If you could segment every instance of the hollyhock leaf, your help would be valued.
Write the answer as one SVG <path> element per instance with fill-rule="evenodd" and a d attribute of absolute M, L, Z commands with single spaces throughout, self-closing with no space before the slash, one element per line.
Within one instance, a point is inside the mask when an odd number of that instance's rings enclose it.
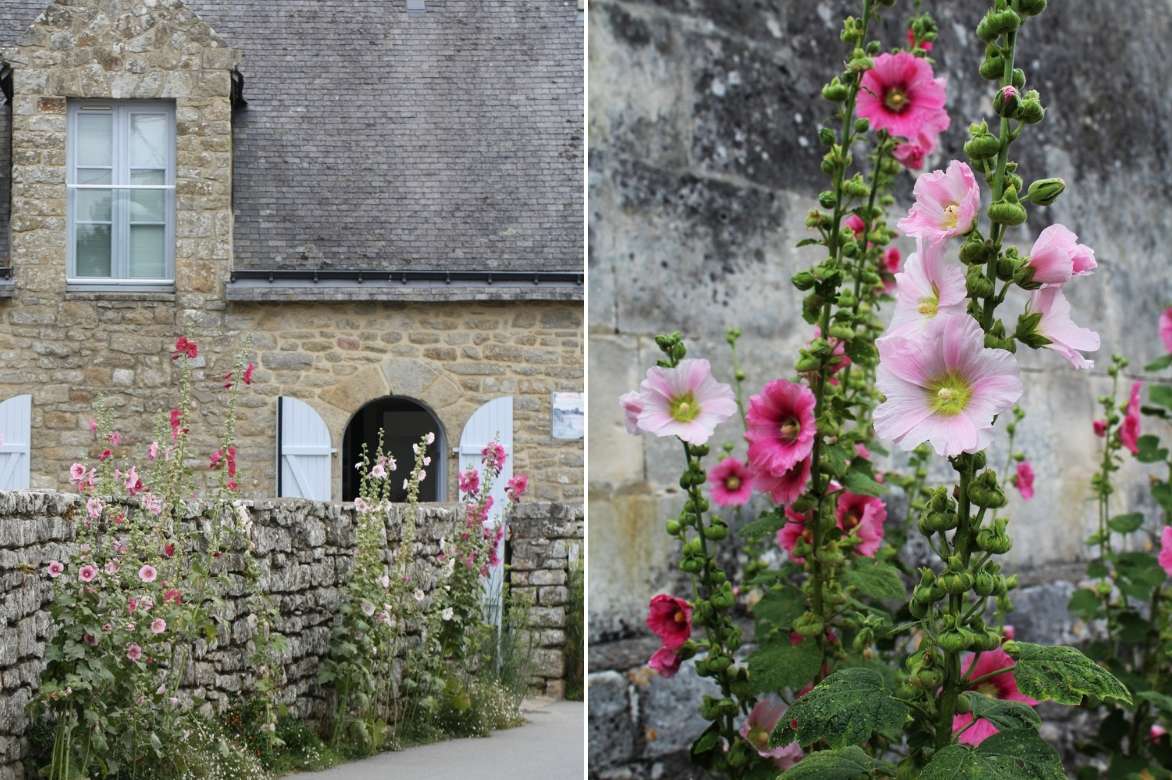
<path fill-rule="evenodd" d="M 809 238 L 800 240 L 796 245 L 797 248 L 802 248 L 804 247 L 822 243 L 822 242 L 817 239 Z"/>
<path fill-rule="evenodd" d="M 1137 460 L 1142 463 L 1156 463 L 1165 461 L 1168 456 L 1168 450 L 1160 447 L 1160 442 L 1157 436 L 1153 435 L 1145 435 L 1140 437 L 1137 441 L 1138 450 L 1136 454 Z"/>
<path fill-rule="evenodd" d="M 786 522 L 784 515 L 781 511 L 775 509 L 763 513 L 756 519 L 740 527 L 737 531 L 737 535 L 744 539 L 755 539 L 773 536 Z"/>
<path fill-rule="evenodd" d="M 1151 597 L 1153 590 L 1163 584 L 1167 575 L 1160 566 L 1155 555 L 1142 552 L 1125 552 L 1118 555 L 1116 559 L 1116 565 L 1119 575 L 1119 587 L 1126 595 L 1145 601 Z"/>
<path fill-rule="evenodd" d="M 968 695 L 972 713 L 976 718 L 986 720 L 1002 731 L 1031 730 L 1037 731 L 1041 725 L 1041 718 L 1033 707 L 1018 701 L 998 699 L 974 692 L 969 692 Z"/>
<path fill-rule="evenodd" d="M 904 600 L 906 596 L 906 586 L 898 569 L 890 564 L 863 557 L 854 560 L 845 573 L 845 580 L 848 585 L 857 589 L 863 595 L 875 600 L 882 601 Z"/>
<path fill-rule="evenodd" d="M 794 622 L 806 609 L 805 596 L 796 588 L 786 584 L 781 589 L 768 592 L 752 609 L 753 616 L 757 621 L 768 624 L 768 628 L 791 628 Z"/>
<path fill-rule="evenodd" d="M 1092 697 L 1104 701 L 1113 701 L 1126 706 L 1133 704 L 1130 692 L 1119 680 L 1078 650 L 1069 646 L 1048 646 L 1010 640 L 1003 648 L 1016 661 L 1014 673 L 1020 691 L 1031 698 L 1056 702 L 1074 706 L 1081 704 L 1084 697 Z"/>
<path fill-rule="evenodd" d="M 876 762 L 855 744 L 841 749 L 813 752 L 780 776 L 777 780 L 855 780 L 861 777 L 871 777 Z"/>
<path fill-rule="evenodd" d="M 693 763 L 701 767 L 708 768 L 712 765 L 716 749 L 721 737 L 720 722 L 715 720 L 690 747 L 690 755 Z"/>
<path fill-rule="evenodd" d="M 1166 369 L 1172 365 L 1172 352 L 1148 364 L 1143 369 L 1148 372 L 1157 372 Z"/>
<path fill-rule="evenodd" d="M 833 475 L 841 478 L 847 473 L 853 456 L 853 449 L 845 444 L 840 443 L 825 447 L 822 451 L 822 462 Z"/>
<path fill-rule="evenodd" d="M 1172 513 L 1172 483 L 1166 482 L 1161 482 L 1153 485 L 1152 490 L 1152 498 L 1167 512 Z"/>
<path fill-rule="evenodd" d="M 897 734 L 901 732 L 909 714 L 907 705 L 895 698 L 880 672 L 865 668 L 846 668 L 833 673 L 791 706 L 771 737 L 771 745 L 780 746 L 796 740 L 803 748 L 824 739 L 832 749 L 868 741 L 874 733 Z"/>
<path fill-rule="evenodd" d="M 1146 405 L 1141 405 L 1140 410 L 1145 416 L 1154 417 L 1162 419 L 1168 419 L 1171 413 L 1165 408 Z"/>
<path fill-rule="evenodd" d="M 1146 641 L 1151 628 L 1150 624 L 1134 611 L 1125 611 L 1116 616 L 1119 626 L 1116 638 L 1126 644 L 1136 644 Z"/>
<path fill-rule="evenodd" d="M 884 486 L 874 480 L 871 476 L 864 472 L 856 469 L 847 473 L 844 478 L 844 486 L 848 491 L 853 493 L 875 497 L 881 496 L 885 491 Z"/>
<path fill-rule="evenodd" d="M 1093 591 L 1084 588 L 1075 591 L 1068 604 L 1068 611 L 1088 621 L 1098 616 L 1102 603 L 1100 599 Z"/>
<path fill-rule="evenodd" d="M 1129 534 L 1139 529 L 1143 525 L 1144 517 L 1142 513 L 1129 513 L 1112 517 L 1108 522 L 1109 527 L 1114 531 L 1121 534 Z"/>
<path fill-rule="evenodd" d="M 954 744 L 937 752 L 920 775 L 920 780 L 1065 780 L 1066 775 L 1057 752 L 1033 731 L 1028 730 L 998 732 L 985 740 L 976 749 Z"/>
<path fill-rule="evenodd" d="M 1164 385 L 1151 385 L 1149 388 L 1149 400 L 1153 403 L 1172 410 L 1172 386 Z"/>
<path fill-rule="evenodd" d="M 822 662 L 822 653 L 816 641 L 808 640 L 793 644 L 786 634 L 771 644 L 765 645 L 749 656 L 748 667 L 753 691 L 763 693 L 800 688 L 813 680 L 818 673 Z"/>
<path fill-rule="evenodd" d="M 1146 701 L 1153 705 L 1160 710 L 1169 715 L 1172 715 L 1172 695 L 1165 694 L 1157 691 L 1145 691 L 1136 694 L 1136 698 Z"/>

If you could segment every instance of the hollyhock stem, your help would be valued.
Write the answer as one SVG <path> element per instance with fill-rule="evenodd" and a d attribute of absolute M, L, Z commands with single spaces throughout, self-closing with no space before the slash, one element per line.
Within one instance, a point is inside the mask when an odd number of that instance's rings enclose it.
<path fill-rule="evenodd" d="M 835 175 L 835 207 L 831 237 L 830 254 L 839 261 L 842 247 L 841 234 L 841 225 L 846 213 L 844 193 L 844 184 L 847 167 L 845 160 L 837 169 Z M 860 74 L 855 74 L 843 112 L 843 119 L 839 134 L 839 143 L 844 155 L 849 154 L 854 138 L 855 108 L 862 81 Z M 858 43 L 860 47 L 865 44 L 872 13 L 872 0 L 864 0 L 864 7 Z M 824 304 L 824 319 L 828 328 L 829 309 L 831 302 Z M 829 333 L 824 329 L 823 334 Z"/>
<path fill-rule="evenodd" d="M 994 177 L 992 199 L 995 204 L 1005 195 L 1009 148 L 1013 140 L 1009 116 L 1000 118 L 1000 148 L 997 159 Z M 1000 224 L 993 225 L 992 236 L 995 251 L 991 254 L 986 271 L 988 281 L 995 289 L 997 278 L 997 266 L 1005 233 L 1005 226 Z M 1007 33 L 1001 87 L 1012 86 L 1017 37 L 1017 31 Z M 981 320 L 982 327 L 988 332 L 993 326 L 993 317 L 996 307 L 1004 298 L 1004 289 L 1001 296 L 996 297 L 991 295 L 985 299 Z M 1017 0 L 1013 0 L 1010 5 L 1015 11 L 1020 9 Z"/>
<path fill-rule="evenodd" d="M 957 699 L 964 685 L 960 669 L 960 651 L 945 650 L 944 669 L 945 677 L 938 712 L 938 717 L 935 738 L 938 749 L 946 746 L 952 741 L 952 724 L 956 711 Z M 954 466 L 961 476 L 957 495 L 958 513 L 958 524 L 953 540 L 955 552 L 963 561 L 963 570 L 967 570 L 970 562 L 969 540 L 971 535 L 969 490 L 974 472 L 971 456 L 961 455 L 954 460 Z M 959 623 L 963 608 L 964 594 L 949 595 L 947 613 L 955 617 Z"/>

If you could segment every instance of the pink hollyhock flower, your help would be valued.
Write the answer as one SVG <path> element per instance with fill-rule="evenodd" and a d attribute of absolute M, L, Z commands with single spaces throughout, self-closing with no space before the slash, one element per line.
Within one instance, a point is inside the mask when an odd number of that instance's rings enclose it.
<path fill-rule="evenodd" d="M 132 466 L 125 476 L 124 486 L 130 496 L 137 496 L 143 489 L 143 485 L 137 471 L 136 466 Z"/>
<path fill-rule="evenodd" d="M 1021 702 L 1035 707 L 1039 702 L 1019 692 L 1013 671 L 1009 670 L 983 681 L 970 689 L 996 699 Z M 1003 669 L 1011 669 L 1015 664 L 1012 658 L 1003 650 L 999 648 L 981 653 L 974 664 L 974 657 L 970 655 L 966 657 L 964 675 L 971 679 L 975 679 L 987 674 Z M 992 735 L 998 733 L 998 728 L 982 718 L 958 736 L 959 743 L 975 747 Z M 952 732 L 957 733 L 973 722 L 972 713 L 954 715 Z"/>
<path fill-rule="evenodd" d="M 843 225 L 852 231 L 856 238 L 862 237 L 866 230 L 866 223 L 861 217 L 856 214 L 852 213 L 844 220 Z"/>
<path fill-rule="evenodd" d="M 930 121 L 912 137 L 896 146 L 892 153 L 895 159 L 908 169 L 918 171 L 922 169 L 927 158 L 937 147 L 940 134 L 950 126 L 950 119 L 947 113 L 943 111 L 936 115 L 935 121 Z"/>
<path fill-rule="evenodd" d="M 622 395 L 619 400 L 624 413 L 624 421 L 626 429 L 628 433 L 634 435 L 638 433 L 638 419 L 643 410 L 643 403 L 641 395 L 637 391 L 632 391 Z"/>
<path fill-rule="evenodd" d="M 174 543 L 168 542 L 163 545 L 163 556 L 169 559 L 173 557 L 175 552 L 175 547 Z"/>
<path fill-rule="evenodd" d="M 506 492 L 511 500 L 515 502 L 519 501 L 526 491 L 528 486 L 528 476 L 524 474 L 518 474 L 508 481 L 506 487 Z"/>
<path fill-rule="evenodd" d="M 1009 410 L 1022 395 L 1023 389 L 1016 360 L 1008 351 L 984 348 L 984 330 L 967 314 L 935 318 L 923 332 L 906 336 L 888 336 L 878 340 L 880 359 L 876 385 L 887 398 L 875 411 L 875 431 L 881 438 L 893 440 L 909 451 L 924 441 L 929 441 L 940 456 L 950 457 L 965 452 L 976 452 L 988 446 L 990 430 L 997 415 Z"/>
<path fill-rule="evenodd" d="M 898 223 L 899 229 L 906 235 L 921 238 L 930 243 L 965 234 L 971 230 L 980 206 L 980 188 L 970 167 L 965 163 L 953 160 L 949 164 L 946 172 L 938 170 L 918 177 L 914 189 L 916 201 L 906 217 Z"/>
<path fill-rule="evenodd" d="M 1094 251 L 1088 247 L 1078 243 L 1078 236 L 1060 223 L 1045 228 L 1035 242 L 1030 252 L 1029 263 L 1034 272 L 1032 281 L 1047 285 L 1063 285 L 1073 277 L 1091 274 L 1097 267 Z"/>
<path fill-rule="evenodd" d="M 65 568 L 63 564 L 57 560 L 53 560 L 48 563 L 46 570 L 49 577 L 56 579 L 58 577 L 64 572 Z"/>
<path fill-rule="evenodd" d="M 1059 287 L 1045 287 L 1033 293 L 1027 305 L 1027 313 L 1040 313 L 1042 317 L 1036 331 L 1049 341 L 1045 348 L 1054 350 L 1064 357 L 1077 369 L 1091 369 L 1094 364 L 1081 353 L 1098 351 L 1100 344 L 1100 337 L 1096 332 L 1076 325 L 1071 318 L 1071 306 Z"/>
<path fill-rule="evenodd" d="M 739 506 L 748 502 L 752 492 L 752 473 L 746 465 L 736 458 L 729 457 L 720 462 L 717 466 L 710 470 L 708 478 L 712 499 L 719 506 Z"/>
<path fill-rule="evenodd" d="M 243 375 L 243 380 L 245 385 L 250 385 L 252 384 L 255 367 L 254 363 L 250 361 L 247 365 Z"/>
<path fill-rule="evenodd" d="M 209 468 L 214 469 L 218 469 L 220 466 L 223 459 L 223 454 L 221 450 L 217 450 L 209 456 Z"/>
<path fill-rule="evenodd" d="M 79 570 L 79 580 L 85 583 L 89 583 L 95 580 L 98 574 L 98 568 L 91 564 L 85 564 Z"/>
<path fill-rule="evenodd" d="M 917 41 L 916 33 L 913 29 L 909 28 L 907 32 L 908 46 L 914 49 L 918 46 L 922 50 L 926 52 L 931 52 L 934 47 L 934 43 L 931 41 Z"/>
<path fill-rule="evenodd" d="M 1030 500 L 1034 495 L 1034 481 L 1035 475 L 1031 465 L 1028 461 L 1024 461 L 1017 464 L 1016 473 L 1013 479 L 1013 483 L 1025 500 Z"/>
<path fill-rule="evenodd" d="M 651 599 L 646 624 L 662 641 L 664 647 L 673 650 L 678 649 L 690 638 L 692 631 L 692 606 L 685 600 L 667 594 L 658 594 Z"/>
<path fill-rule="evenodd" d="M 109 436 L 109 441 L 112 446 L 119 446 L 122 441 L 122 436 L 120 432 L 114 431 Z"/>
<path fill-rule="evenodd" d="M 138 575 L 141 581 L 145 583 L 153 583 L 157 578 L 157 570 L 152 566 L 148 564 L 144 564 L 138 571 Z"/>
<path fill-rule="evenodd" d="M 1168 576 L 1172 578 L 1172 526 L 1165 526 L 1162 532 L 1161 539 L 1161 549 L 1158 558 L 1158 563 L 1165 571 Z"/>
<path fill-rule="evenodd" d="M 181 592 L 177 589 L 171 588 L 164 591 L 163 598 L 163 604 L 172 603 L 178 605 L 182 603 L 182 597 Z"/>
<path fill-rule="evenodd" d="M 159 452 L 160 448 L 158 442 L 152 442 L 148 448 L 148 457 L 151 461 L 157 459 Z"/>
<path fill-rule="evenodd" d="M 770 759 L 777 769 L 784 770 L 792 767 L 802 759 L 805 754 L 798 744 L 792 743 L 784 747 L 770 748 L 770 736 L 787 709 L 787 705 L 776 697 L 768 696 L 759 701 L 753 708 L 739 730 L 740 735 L 755 749 L 760 757 Z"/>
<path fill-rule="evenodd" d="M 383 463 L 379 462 L 372 467 L 370 473 L 373 478 L 380 479 L 386 478 L 387 472 Z"/>
<path fill-rule="evenodd" d="M 161 496 L 147 495 L 142 498 L 144 508 L 150 513 L 158 517 L 162 512 L 164 502 Z"/>
<path fill-rule="evenodd" d="M 806 524 L 808 517 L 798 513 L 787 507 L 785 511 L 787 521 L 777 533 L 777 543 L 779 548 L 785 551 L 794 562 L 800 564 L 804 563 L 804 557 L 794 555 L 794 549 L 799 539 L 803 540 L 808 544 L 813 544 L 813 538 L 812 531 Z"/>
<path fill-rule="evenodd" d="M 801 496 L 810 478 L 812 470 L 812 457 L 808 457 L 787 471 L 777 475 L 764 471 L 754 470 L 753 485 L 755 489 L 769 494 L 774 503 L 781 505 L 786 505 L 794 502 Z"/>
<path fill-rule="evenodd" d="M 167 626 L 166 621 L 162 618 L 155 618 L 150 625 L 150 629 L 152 633 L 157 635 L 165 632 Z"/>
<path fill-rule="evenodd" d="M 1142 382 L 1133 382 L 1131 387 L 1129 400 L 1119 432 L 1121 443 L 1134 455 L 1138 454 L 1138 440 L 1140 433 L 1140 396 L 1142 389 Z"/>
<path fill-rule="evenodd" d="M 471 495 L 478 493 L 480 484 L 479 475 L 478 471 L 474 468 L 470 468 L 459 475 L 459 488 L 460 492 Z"/>
<path fill-rule="evenodd" d="M 81 463 L 73 463 L 70 468 L 70 478 L 72 482 L 79 483 L 85 480 L 86 476 L 86 469 Z"/>
<path fill-rule="evenodd" d="M 874 130 L 887 130 L 891 135 L 906 138 L 913 138 L 926 127 L 936 127 L 948 118 L 944 109 L 946 95 L 943 81 L 935 78 L 930 63 L 907 52 L 899 52 L 894 54 L 886 53 L 874 58 L 874 66 L 864 74 L 857 100 L 857 115 L 868 119 Z M 941 121 L 940 114 L 946 115 Z"/>
<path fill-rule="evenodd" d="M 83 634 L 83 642 L 88 645 L 92 647 L 97 646 L 98 642 L 97 637 L 87 632 Z"/>
<path fill-rule="evenodd" d="M 865 460 L 870 461 L 872 457 L 871 453 L 865 445 L 861 443 L 856 443 L 855 449 L 856 456 Z"/>
<path fill-rule="evenodd" d="M 1153 724 L 1149 731 L 1149 738 L 1152 743 L 1157 743 L 1167 734 L 1167 730 L 1158 724 Z"/>
<path fill-rule="evenodd" d="M 856 532 L 861 543 L 855 548 L 858 553 L 866 557 L 874 557 L 884 539 L 884 527 L 887 517 L 887 511 L 883 501 L 877 498 L 843 491 L 838 497 L 836 505 L 837 527 L 847 534 Z"/>
<path fill-rule="evenodd" d="M 1161 338 L 1167 352 L 1172 353 L 1172 306 L 1169 306 L 1161 315 L 1159 321 L 1159 327 Z"/>
<path fill-rule="evenodd" d="M 178 438 L 182 426 L 181 411 L 177 408 L 170 409 L 170 426 L 173 439 L 174 440 Z"/>
<path fill-rule="evenodd" d="M 99 456 L 99 460 L 103 462 L 111 458 L 113 454 L 111 450 L 107 448 L 103 450 Z"/>
<path fill-rule="evenodd" d="M 1092 424 L 1094 434 L 1101 438 L 1106 436 L 1107 428 L 1107 420 L 1094 420 Z"/>
<path fill-rule="evenodd" d="M 679 670 L 682 660 L 673 649 L 662 647 L 650 657 L 648 665 L 660 675 L 665 678 L 672 678 Z"/>
<path fill-rule="evenodd" d="M 686 442 L 697 445 L 706 443 L 718 425 L 730 418 L 737 410 L 734 393 L 729 386 L 716 381 L 712 374 L 709 362 L 703 359 L 685 359 L 675 368 L 652 367 L 647 372 L 646 378 L 641 384 L 641 399 L 644 409 L 639 413 L 637 424 L 640 429 L 658 436 L 676 436 Z"/>
<path fill-rule="evenodd" d="M 113 560 L 108 560 L 104 567 L 105 572 L 109 575 L 114 575 L 118 573 L 119 567 L 117 561 Z"/>
<path fill-rule="evenodd" d="M 812 391 L 806 386 L 785 380 L 774 380 L 766 385 L 761 393 L 751 396 L 746 419 L 749 463 L 754 470 L 776 476 L 786 472 L 811 454 L 816 431 L 815 412 L 816 400 Z"/>
<path fill-rule="evenodd" d="M 354 505 L 357 512 L 364 514 L 369 512 L 371 508 L 370 505 L 363 497 L 360 496 L 355 498 Z"/>
<path fill-rule="evenodd" d="M 104 505 L 100 498 L 92 497 L 87 500 L 86 505 L 87 515 L 92 519 L 96 519 L 101 516 Z"/>
<path fill-rule="evenodd" d="M 891 246 L 884 254 L 884 264 L 887 271 L 894 275 L 901 270 L 901 266 L 902 256 L 900 251 L 897 247 Z"/>
<path fill-rule="evenodd" d="M 177 360 L 180 356 L 185 356 L 190 359 L 198 358 L 198 348 L 196 343 L 190 340 L 185 336 L 180 336 L 175 345 L 175 349 L 172 353 L 172 360 Z"/>
<path fill-rule="evenodd" d="M 98 429 L 98 422 L 94 419 L 90 419 L 87 424 L 91 433 L 96 434 Z"/>
<path fill-rule="evenodd" d="M 888 335 L 904 335 L 921 330 L 937 316 L 964 314 L 967 302 L 967 292 L 964 272 L 958 263 L 947 261 L 944 257 L 945 243 L 930 244 L 919 239 L 916 252 L 909 257 L 903 271 L 896 275 L 896 304 Z"/>
<path fill-rule="evenodd" d="M 133 662 L 139 661 L 142 655 L 142 649 L 137 643 L 132 643 L 127 646 L 127 658 Z"/>

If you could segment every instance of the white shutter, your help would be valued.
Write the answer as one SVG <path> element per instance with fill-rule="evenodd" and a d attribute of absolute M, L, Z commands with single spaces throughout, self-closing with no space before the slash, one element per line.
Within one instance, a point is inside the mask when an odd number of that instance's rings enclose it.
<path fill-rule="evenodd" d="M 513 397 L 502 397 L 489 402 L 478 409 L 467 422 L 462 432 L 459 447 L 459 467 L 461 472 L 474 468 L 481 472 L 481 453 L 485 446 L 497 439 L 508 454 L 503 470 L 491 490 L 494 508 L 485 524 L 495 526 L 502 518 L 501 510 L 506 504 L 505 486 L 513 474 Z M 500 624 L 500 601 L 503 588 L 504 567 L 502 563 L 491 570 L 485 585 L 486 602 L 493 608 L 492 623 Z M 498 554 L 503 562 L 504 544 L 503 539 Z"/>
<path fill-rule="evenodd" d="M 279 449 L 279 476 L 278 493 L 280 497 L 302 498 L 319 501 L 330 501 L 332 493 L 332 452 L 330 435 L 326 425 L 318 413 L 306 403 L 294 398 L 282 397 L 278 399 Z"/>
<path fill-rule="evenodd" d="M 22 395 L 0 402 L 0 490 L 27 490 L 30 486 L 31 395 Z"/>

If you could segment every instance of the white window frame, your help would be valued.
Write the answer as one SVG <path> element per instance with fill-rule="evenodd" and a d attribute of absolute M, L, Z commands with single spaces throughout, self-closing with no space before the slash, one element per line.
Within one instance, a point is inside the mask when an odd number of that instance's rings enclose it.
<path fill-rule="evenodd" d="M 67 179 L 67 212 L 68 236 L 67 283 L 69 287 L 90 291 L 113 290 L 169 291 L 174 290 L 176 201 L 175 187 L 176 149 L 175 105 L 173 101 L 71 100 L 68 108 Z M 111 277 L 82 277 L 77 274 L 75 204 L 77 193 L 85 189 L 109 189 L 112 193 L 111 258 Z M 129 277 L 130 227 L 130 192 L 143 189 L 164 191 L 165 233 L 165 277 L 156 279 Z M 163 115 L 167 118 L 168 138 L 165 180 L 163 185 L 132 185 L 129 146 L 131 117 L 142 114 Z M 77 182 L 78 117 L 87 112 L 109 113 L 112 117 L 112 148 L 111 185 L 84 185 Z"/>

